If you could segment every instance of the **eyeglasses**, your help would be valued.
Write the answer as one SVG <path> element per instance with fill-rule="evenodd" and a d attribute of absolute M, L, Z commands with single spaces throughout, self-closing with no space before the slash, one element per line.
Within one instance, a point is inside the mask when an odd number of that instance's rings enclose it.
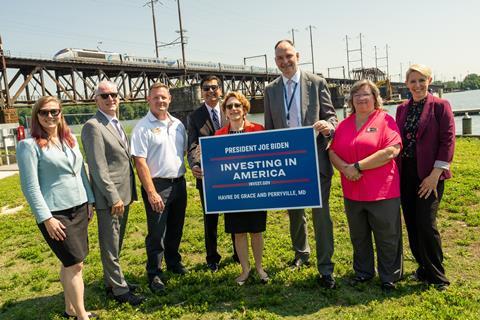
<path fill-rule="evenodd" d="M 361 94 L 354 94 L 353 97 L 355 99 L 365 98 L 370 96 L 373 94 L 371 93 L 365 93 Z"/>
<path fill-rule="evenodd" d="M 113 98 L 113 99 L 117 98 L 118 94 L 119 93 L 103 93 L 98 95 L 103 99 L 108 99 L 109 96 Z"/>
<path fill-rule="evenodd" d="M 206 92 L 211 91 L 209 90 L 215 91 L 220 88 L 219 87 L 218 85 L 206 85 L 202 87 L 202 90 Z"/>
<path fill-rule="evenodd" d="M 244 106 L 240 103 L 230 103 L 232 104 L 228 104 L 224 107 L 226 107 L 226 109 L 230 110 L 234 108 L 241 108 Z"/>
<path fill-rule="evenodd" d="M 49 114 L 53 117 L 57 117 L 61 112 L 61 110 L 59 109 L 52 109 L 48 110 L 40 110 L 39 109 L 38 114 L 43 117 L 47 117 Z"/>

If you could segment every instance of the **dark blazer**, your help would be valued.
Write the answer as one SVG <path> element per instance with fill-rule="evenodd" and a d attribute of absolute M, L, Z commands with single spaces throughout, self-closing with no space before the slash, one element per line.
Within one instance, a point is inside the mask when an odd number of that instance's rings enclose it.
<path fill-rule="evenodd" d="M 188 115 L 187 120 L 188 145 L 187 158 L 190 168 L 196 165 L 200 166 L 201 155 L 199 151 L 199 137 L 212 136 L 216 133 L 207 107 L 204 102 L 202 105 Z M 202 187 L 202 180 L 197 178 L 196 185 L 197 189 Z M 225 118 L 222 113 L 220 119 L 222 126 L 225 124 Z"/>
<path fill-rule="evenodd" d="M 121 199 L 125 206 L 137 199 L 137 195 L 135 181 L 135 177 L 130 155 L 128 141 L 126 145 L 119 136 L 116 130 L 102 113 L 98 111 L 93 117 L 86 122 L 82 129 L 81 136 L 86 156 L 96 202 L 95 206 L 99 209 L 106 209 L 110 207 Z"/>
<path fill-rule="evenodd" d="M 435 160 L 451 163 L 453 159 L 455 143 L 455 127 L 454 116 L 448 101 L 428 94 L 418 125 L 416 146 L 417 166 L 418 176 L 422 180 L 430 174 L 434 166 Z M 412 104 L 413 100 L 411 99 L 398 106 L 396 114 L 396 121 L 403 139 L 404 139 L 404 127 L 409 106 Z M 451 177 L 451 170 L 444 170 L 439 180 L 447 179 Z M 397 162 L 401 170 L 401 157 L 397 157 Z"/>
<path fill-rule="evenodd" d="M 300 78 L 301 119 L 303 126 L 311 126 L 316 122 L 320 120 L 325 120 L 331 123 L 335 128 L 338 122 L 335 110 L 331 101 L 331 96 L 325 79 L 317 75 L 303 71 L 301 71 Z M 284 99 L 284 85 L 281 75 L 267 86 L 265 90 L 264 100 L 265 126 L 266 130 L 275 129 L 288 128 L 286 119 L 286 115 Z M 326 149 L 329 140 L 319 133 L 316 140 L 317 144 L 319 164 L 319 170 L 321 174 L 328 177 L 333 175 L 333 169 L 328 156 Z"/>

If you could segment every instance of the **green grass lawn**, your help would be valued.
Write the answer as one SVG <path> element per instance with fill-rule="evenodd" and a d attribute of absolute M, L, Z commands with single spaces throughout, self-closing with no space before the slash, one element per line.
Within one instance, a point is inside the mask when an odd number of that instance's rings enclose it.
<path fill-rule="evenodd" d="M 189 188 L 187 215 L 181 249 L 183 261 L 191 273 L 183 277 L 167 273 L 167 290 L 164 296 L 153 296 L 147 288 L 144 265 L 146 257 L 144 246 L 146 224 L 142 201 L 132 205 L 125 243 L 121 257 L 121 262 L 128 281 L 141 284 L 141 292 L 149 299 L 138 308 L 118 304 L 106 298 L 103 287 L 102 274 L 95 219 L 90 226 L 90 253 L 85 262 L 86 305 L 88 310 L 94 310 L 106 319 L 314 319 L 480 319 L 480 146 L 480 140 L 463 138 L 458 140 L 453 168 L 454 178 L 446 183 L 446 189 L 439 216 L 439 228 L 442 234 L 447 274 L 453 284 L 444 293 L 422 285 L 410 278 L 416 267 L 409 249 L 404 230 L 405 279 L 398 283 L 398 291 L 387 295 L 379 289 L 379 279 L 353 288 L 347 283 L 352 274 L 352 252 L 343 205 L 338 173 L 336 173 L 332 187 L 331 208 L 335 231 L 335 272 L 339 288 L 328 291 L 318 286 L 315 280 L 317 272 L 314 266 L 295 271 L 288 270 L 287 263 L 293 258 L 288 229 L 288 217 L 284 211 L 269 213 L 265 238 L 264 264 L 272 280 L 268 285 L 261 285 L 257 276 L 243 287 L 236 286 L 234 279 L 240 271 L 240 266 L 231 261 L 231 238 L 223 232 L 223 218 L 219 228 L 220 251 L 223 257 L 220 272 L 213 274 L 205 269 L 202 214 L 199 198 L 190 171 L 187 176 Z M 0 207 L 25 206 L 18 214 L 0 216 L 0 319 L 59 319 L 63 309 L 62 289 L 58 279 L 59 262 L 45 243 L 20 191 L 18 175 L 0 180 Z M 313 229 L 310 221 L 310 245 L 314 248 Z"/>

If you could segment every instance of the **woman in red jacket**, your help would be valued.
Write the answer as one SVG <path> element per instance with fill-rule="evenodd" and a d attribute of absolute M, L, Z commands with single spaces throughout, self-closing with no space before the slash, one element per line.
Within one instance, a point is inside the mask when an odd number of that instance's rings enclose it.
<path fill-rule="evenodd" d="M 264 243 L 262 233 L 266 228 L 266 211 L 257 211 L 253 212 L 231 212 L 225 214 L 225 232 L 235 234 L 235 246 L 242 269 L 242 273 L 235 280 L 238 285 L 244 285 L 250 274 L 250 269 L 247 232 L 250 234 L 252 248 L 256 270 L 262 283 L 267 283 L 269 280 L 268 274 L 264 271 L 262 264 L 263 248 Z M 230 92 L 226 95 L 222 106 L 222 110 L 228 121 L 227 125 L 216 131 L 215 135 L 233 134 L 260 131 L 265 129 L 262 125 L 250 122 L 246 120 L 246 116 L 250 109 L 250 103 L 240 92 Z"/>
<path fill-rule="evenodd" d="M 415 273 L 415 278 L 420 281 L 435 285 L 438 289 L 443 290 L 449 285 L 442 262 L 443 258 L 440 235 L 437 228 L 436 217 L 438 209 L 444 190 L 444 180 L 451 178 L 450 165 L 454 156 L 455 133 L 454 117 L 449 102 L 429 94 L 428 87 L 432 80 L 430 68 L 423 65 L 414 64 L 406 71 L 406 84 L 413 97 L 397 108 L 396 121 L 401 133 L 403 144 L 401 155 L 397 159 L 401 174 L 401 200 L 403 213 L 407 229 L 411 251 L 419 266 Z"/>

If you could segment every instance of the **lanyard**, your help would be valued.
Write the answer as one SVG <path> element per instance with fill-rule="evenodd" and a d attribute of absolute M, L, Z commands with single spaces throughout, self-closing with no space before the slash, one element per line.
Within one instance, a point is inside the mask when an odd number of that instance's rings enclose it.
<path fill-rule="evenodd" d="M 298 82 L 296 82 L 292 94 L 290 98 L 290 100 L 288 100 L 287 95 L 287 91 L 285 85 L 284 88 L 284 95 L 285 101 L 287 105 L 287 111 L 286 118 L 287 116 L 287 121 L 289 121 L 290 114 L 289 113 L 291 107 L 295 94 L 298 84 Z"/>

